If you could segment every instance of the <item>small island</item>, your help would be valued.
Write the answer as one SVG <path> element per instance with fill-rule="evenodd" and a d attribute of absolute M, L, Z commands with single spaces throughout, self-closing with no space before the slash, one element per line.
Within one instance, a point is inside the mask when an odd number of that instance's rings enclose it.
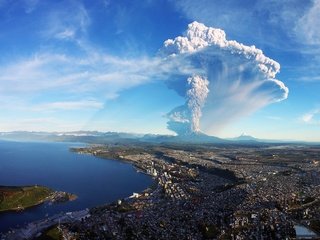
<path fill-rule="evenodd" d="M 41 204 L 45 202 L 62 202 L 75 200 L 77 197 L 76 195 L 64 192 L 56 191 L 44 186 L 33 185 L 35 186 L 0 186 L 0 212 L 11 211 L 21 211 L 27 208 L 35 206 Z"/>

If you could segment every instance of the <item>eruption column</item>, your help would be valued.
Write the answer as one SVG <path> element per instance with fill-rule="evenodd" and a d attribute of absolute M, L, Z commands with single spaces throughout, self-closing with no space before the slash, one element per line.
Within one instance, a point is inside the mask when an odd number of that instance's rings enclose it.
<path fill-rule="evenodd" d="M 180 135 L 187 135 L 200 132 L 200 125 L 202 133 L 211 134 L 216 134 L 228 124 L 244 116 L 248 115 L 269 104 L 285 100 L 288 96 L 289 90 L 282 81 L 275 78 L 280 69 L 280 64 L 272 59 L 264 55 L 263 51 L 253 46 L 247 46 L 234 40 L 227 40 L 224 30 L 209 27 L 197 22 L 189 24 L 185 34 L 165 41 L 160 53 L 165 63 L 162 68 L 167 72 L 167 86 L 185 99 L 185 103 L 174 108 L 166 115 L 168 119 L 168 128 Z"/>
<path fill-rule="evenodd" d="M 187 82 L 189 89 L 186 94 L 187 100 L 187 104 L 191 114 L 191 132 L 199 132 L 200 130 L 200 119 L 202 114 L 201 110 L 204 104 L 206 99 L 209 92 L 208 85 L 209 85 L 209 81 L 205 78 L 202 77 L 198 75 L 194 75 L 194 76 L 187 78 Z"/>

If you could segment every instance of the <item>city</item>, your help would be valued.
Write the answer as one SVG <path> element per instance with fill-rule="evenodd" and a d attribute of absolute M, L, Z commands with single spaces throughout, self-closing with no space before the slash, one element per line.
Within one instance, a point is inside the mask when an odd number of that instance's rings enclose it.
<path fill-rule="evenodd" d="M 320 230 L 319 212 L 320 204 L 320 170 L 318 164 L 320 160 L 320 147 L 310 145 L 281 145 L 277 144 L 237 145 L 187 145 L 183 144 L 169 145 L 120 145 L 111 144 L 72 149 L 79 154 L 91 154 L 100 158 L 115 159 L 132 163 L 137 170 L 154 177 L 154 184 L 144 191 L 110 204 L 93 208 L 88 213 L 77 219 L 69 218 L 69 221 L 61 221 L 60 227 L 65 235 L 72 239 L 179 239 L 294 239 L 307 237 L 311 239 L 318 238 Z M 14 239 L 8 234 L 7 239 Z"/>

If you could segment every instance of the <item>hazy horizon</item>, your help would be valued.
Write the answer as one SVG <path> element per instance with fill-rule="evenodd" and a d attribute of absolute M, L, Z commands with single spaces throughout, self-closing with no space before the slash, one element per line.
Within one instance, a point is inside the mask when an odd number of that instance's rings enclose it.
<path fill-rule="evenodd" d="M 22 131 L 14 131 L 0 132 L 0 140 L 5 140 L 3 141 L 9 140 L 5 138 L 1 138 L 1 136 L 6 136 L 2 134 L 22 133 L 39 134 L 47 134 L 60 135 L 62 134 L 68 136 L 68 135 L 73 136 L 95 136 L 89 133 L 94 133 L 103 134 L 108 133 L 121 134 L 136 135 L 137 138 L 142 137 L 147 135 L 162 136 L 174 137 L 179 135 L 173 133 L 165 134 L 151 133 L 145 132 L 147 133 L 137 132 L 125 132 L 109 131 L 87 130 L 65 131 L 26 131 L 20 130 Z M 243 140 L 251 140 L 258 141 L 262 143 L 265 141 L 267 144 L 268 142 L 275 143 L 287 143 L 285 142 L 292 143 L 298 142 L 304 143 L 302 142 L 309 143 L 313 143 L 317 144 L 320 143 L 319 141 L 309 141 L 298 139 L 286 139 L 282 138 L 278 139 L 265 138 L 261 138 L 257 136 L 250 135 L 246 133 L 241 133 L 240 135 L 236 135 L 227 137 L 222 137 L 211 135 L 205 134 L 206 136 L 218 138 L 222 140 L 233 140 L 241 142 Z M 27 137 L 22 141 L 29 141 Z M 190 142 L 192 142 L 192 137 L 190 134 Z M 181 136 L 187 138 L 188 135 L 184 136 Z M 240 139 L 243 137 L 248 139 Z M 200 134 L 204 134 L 201 131 Z M 15 139 L 17 138 L 12 138 Z"/>

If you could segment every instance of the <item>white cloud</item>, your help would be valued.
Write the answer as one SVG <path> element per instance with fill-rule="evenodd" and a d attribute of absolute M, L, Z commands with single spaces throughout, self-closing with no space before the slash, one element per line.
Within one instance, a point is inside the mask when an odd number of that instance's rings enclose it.
<path fill-rule="evenodd" d="M 4 65 L 0 67 L 1 74 L 0 79 L 0 92 L 8 93 L 17 92 L 31 92 L 38 91 L 51 88 L 56 87 L 63 84 L 60 79 L 71 74 L 69 68 L 71 63 L 69 58 L 64 55 L 54 54 L 49 54 L 37 54 L 29 58 L 18 61 Z"/>
<path fill-rule="evenodd" d="M 55 36 L 56 38 L 61 39 L 73 39 L 75 36 L 75 30 L 70 28 L 69 29 L 67 28 L 61 32 L 58 32 Z"/>
<path fill-rule="evenodd" d="M 189 67 L 183 68 L 181 72 L 174 70 L 167 72 L 174 77 L 169 77 L 167 83 L 170 88 L 174 89 L 177 93 L 186 98 L 186 104 L 177 107 L 171 111 L 168 115 L 169 120 L 168 127 L 179 134 L 186 133 L 192 131 L 195 120 L 193 118 L 194 114 L 188 103 L 188 96 L 187 79 L 191 76 L 200 76 L 208 81 L 204 92 L 209 94 L 204 97 L 205 101 L 198 106 L 203 110 L 198 112 L 196 122 L 198 122 L 201 116 L 200 129 L 206 133 L 215 134 L 229 123 L 232 122 L 269 104 L 281 101 L 287 98 L 289 90 L 284 83 L 274 78 L 280 69 L 280 64 L 264 55 L 262 51 L 254 46 L 247 46 L 232 40 L 227 40 L 225 32 L 220 29 L 211 28 L 197 22 L 194 22 L 188 25 L 188 29 L 185 36 L 181 36 L 165 41 L 164 46 L 161 52 L 166 57 L 166 61 L 171 64 L 172 62 Z"/>
<path fill-rule="evenodd" d="M 320 119 L 319 119 L 316 117 L 320 114 L 320 110 L 317 109 L 317 110 L 312 111 L 303 115 L 301 118 L 301 119 L 304 123 L 311 124 L 320 124 Z"/>
<path fill-rule="evenodd" d="M 250 5 L 245 1 L 232 0 L 228 1 L 218 0 L 214 1 L 206 0 L 200 0 L 196 1 L 190 0 L 176 0 L 171 2 L 191 20 L 199 21 L 211 26 L 225 29 L 227 33 L 240 38 L 249 34 L 252 39 L 259 44 L 268 45 L 278 48 L 291 48 L 290 42 L 284 40 L 285 35 L 287 38 L 299 40 L 301 44 L 318 44 L 320 40 L 320 32 L 319 28 L 320 18 L 319 10 L 320 0 L 307 0 L 303 1 L 297 0 L 253 0 Z"/>
<path fill-rule="evenodd" d="M 299 38 L 304 40 L 309 44 L 314 44 L 319 45 L 320 43 L 320 26 L 319 28 L 320 22 L 320 0 L 312 0 L 312 5 L 308 10 L 297 22 L 295 29 L 296 33 Z"/>
<path fill-rule="evenodd" d="M 64 55 L 45 53 L 39 53 L 32 57 L 9 64 L 0 66 L 0 92 L 5 93 L 32 93 L 39 92 L 46 90 L 58 89 L 64 93 L 89 93 L 93 94 L 104 90 L 106 95 L 115 95 L 120 91 L 152 80 L 151 76 L 155 76 L 157 72 L 162 72 L 158 68 L 159 60 L 146 58 L 134 59 L 123 59 L 100 53 L 99 50 L 93 50 L 89 55 L 85 55 L 81 57 L 75 57 Z"/>
<path fill-rule="evenodd" d="M 57 7 L 49 13 L 45 22 L 46 26 L 45 30 L 41 33 L 47 38 L 54 38 L 62 40 L 74 40 L 76 41 L 83 38 L 87 31 L 87 29 L 90 24 L 91 20 L 89 15 L 85 7 L 81 3 L 77 2 L 71 2 L 67 5 L 62 4 L 60 7 Z"/>
<path fill-rule="evenodd" d="M 66 101 L 54 102 L 46 103 L 34 106 L 32 109 L 36 111 L 47 111 L 66 110 L 87 110 L 85 109 L 94 110 L 101 109 L 105 106 L 104 105 L 103 103 L 95 100 L 83 100 L 79 101 Z"/>

